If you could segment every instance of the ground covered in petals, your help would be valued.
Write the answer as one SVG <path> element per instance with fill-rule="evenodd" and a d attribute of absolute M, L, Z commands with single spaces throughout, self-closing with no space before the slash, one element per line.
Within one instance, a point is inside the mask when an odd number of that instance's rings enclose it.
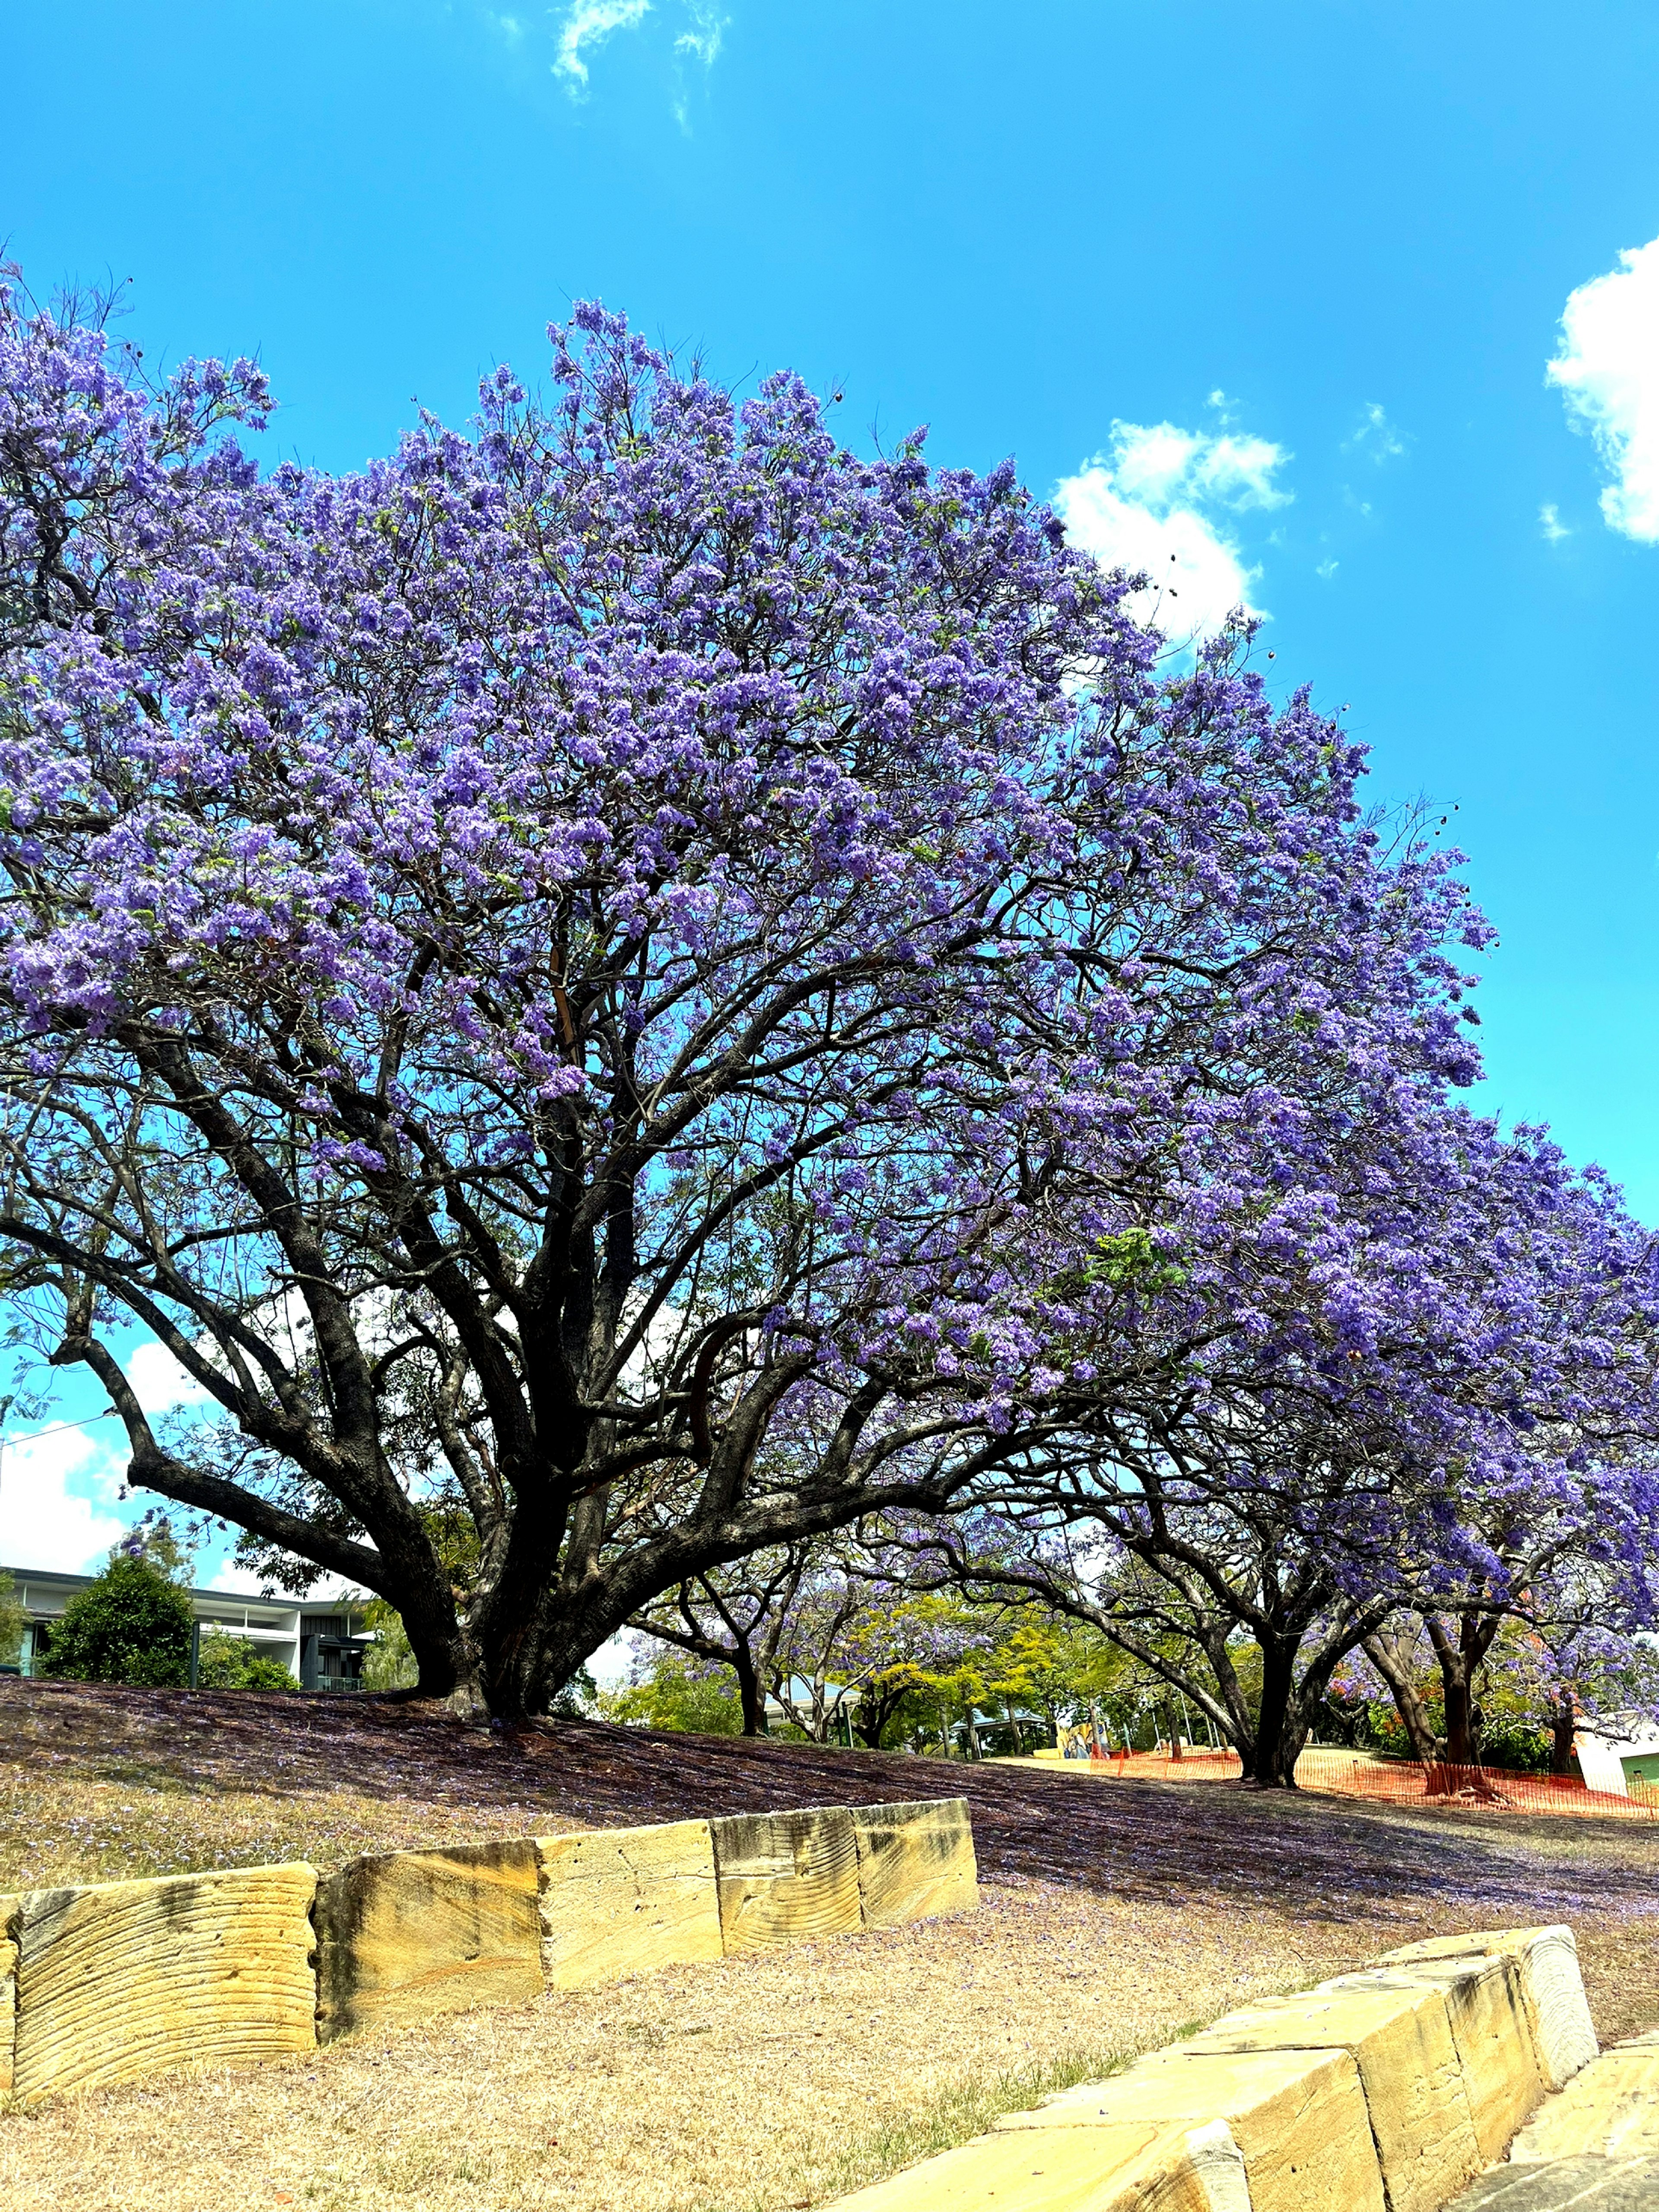
<path fill-rule="evenodd" d="M 1647 1829 L 1364 1807 L 1224 1785 L 1110 1782 L 1083 1770 L 957 1764 L 564 1723 L 526 1731 L 472 1731 L 416 1705 L 13 1683 L 0 1685 L 0 1888 L 301 1856 L 325 1867 L 362 1849 L 780 1806 L 964 1794 L 971 1802 L 986 1902 L 980 1914 L 707 1966 L 431 2025 L 356 2036 L 307 2060 L 243 2074 L 218 2072 L 70 2100 L 0 2120 L 0 2201 L 21 2212 L 112 2206 L 167 2212 L 290 2203 L 335 2212 L 771 2212 L 813 2204 L 977 2129 L 994 2112 L 1159 2042 L 1261 1990 L 1297 1987 L 1422 1932 L 1559 1918 L 1574 1923 L 1604 2040 L 1659 2019 L 1659 1838 Z"/>

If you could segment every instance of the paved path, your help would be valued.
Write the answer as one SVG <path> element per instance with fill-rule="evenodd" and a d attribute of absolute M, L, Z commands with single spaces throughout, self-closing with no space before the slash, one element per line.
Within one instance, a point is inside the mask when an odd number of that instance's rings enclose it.
<path fill-rule="evenodd" d="M 1446 2212 L 1659 2212 L 1659 2030 L 1605 2051 L 1559 2094 L 1548 2098 L 1513 2144 L 1508 2162 L 1487 2172 Z"/>

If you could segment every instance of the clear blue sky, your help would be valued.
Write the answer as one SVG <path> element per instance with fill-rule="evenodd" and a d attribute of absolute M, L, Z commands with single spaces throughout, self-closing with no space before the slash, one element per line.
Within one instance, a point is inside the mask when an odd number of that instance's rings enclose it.
<path fill-rule="evenodd" d="M 258 350 L 283 404 L 271 447 L 342 470 L 387 447 L 418 400 L 457 420 L 495 360 L 539 373 L 546 320 L 593 294 L 734 380 L 782 364 L 841 389 L 849 441 L 928 422 L 935 459 L 986 466 L 1008 453 L 1045 495 L 1068 480 L 1076 527 L 1180 550 L 1190 607 L 1230 572 L 1267 614 L 1275 677 L 1309 681 L 1372 747 L 1376 796 L 1454 803 L 1476 891 L 1503 933 L 1483 997 L 1490 1104 L 1552 1124 L 1575 1156 L 1600 1158 L 1659 1221 L 1659 753 L 1654 647 L 1659 569 L 1659 252 L 1592 296 L 1580 291 L 1659 234 L 1659 14 L 1649 4 L 1130 4 L 608 0 L 492 10 L 469 0 L 285 0 L 283 6 L 11 3 L 0 42 L 10 96 L 0 150 L 0 229 L 38 290 L 71 276 L 132 278 L 131 333 L 154 355 Z M 1600 448 L 1545 374 L 1577 292 L 1579 398 L 1602 407 Z"/>

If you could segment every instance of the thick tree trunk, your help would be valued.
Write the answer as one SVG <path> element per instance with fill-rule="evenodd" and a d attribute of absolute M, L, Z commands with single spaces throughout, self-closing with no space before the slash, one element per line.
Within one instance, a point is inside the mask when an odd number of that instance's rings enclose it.
<path fill-rule="evenodd" d="M 743 1734 L 746 1739 L 767 1735 L 764 1692 L 746 1642 L 739 1638 L 732 1655 L 732 1663 L 738 1677 L 743 1721 Z"/>
<path fill-rule="evenodd" d="M 1576 1707 L 1571 1690 L 1565 1690 L 1550 1704 L 1549 1715 L 1553 1740 L 1551 1771 L 1554 1775 L 1565 1776 L 1571 1772 L 1576 1728 Z"/>
<path fill-rule="evenodd" d="M 1498 1632 L 1498 1617 L 1465 1613 L 1459 1617 L 1455 1636 L 1438 1615 L 1423 1616 L 1440 1667 L 1446 1719 L 1444 1759 L 1453 1766 L 1475 1766 L 1480 1761 L 1480 1714 L 1474 1701 L 1474 1679 Z"/>
<path fill-rule="evenodd" d="M 1474 1723 L 1475 1713 L 1470 1686 L 1461 1668 L 1442 1668 L 1445 1675 L 1446 1761 L 1455 1766 L 1471 1766 L 1478 1764 L 1479 1748 Z"/>
<path fill-rule="evenodd" d="M 1304 1649 L 1299 1637 L 1291 1635 L 1261 1645 L 1263 1656 L 1263 1686 L 1253 1747 L 1247 1754 L 1241 1745 L 1246 1777 L 1263 1787 L 1295 1789 L 1295 1766 L 1310 1736 L 1312 1720 L 1328 1691 L 1333 1672 L 1352 1644 L 1338 1640 L 1319 1648 L 1297 1680 L 1295 1668 Z"/>
<path fill-rule="evenodd" d="M 1263 1680 L 1252 1758 L 1246 1762 L 1247 1775 L 1261 1787 L 1294 1789 L 1294 1768 L 1308 1733 L 1304 1698 L 1297 1694 L 1294 1676 L 1297 1644 L 1276 1643 L 1263 1644 Z"/>
<path fill-rule="evenodd" d="M 1363 1640 L 1362 1649 L 1388 1686 L 1403 1726 L 1413 1756 L 1425 1765 L 1432 1765 L 1439 1754 L 1439 1745 L 1429 1721 L 1427 1711 L 1399 1639 L 1380 1631 Z"/>

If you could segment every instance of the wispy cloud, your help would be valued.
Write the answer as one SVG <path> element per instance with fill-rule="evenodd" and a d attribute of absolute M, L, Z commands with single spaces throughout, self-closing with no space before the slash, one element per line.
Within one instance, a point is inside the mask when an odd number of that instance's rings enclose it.
<path fill-rule="evenodd" d="M 1556 504 L 1548 501 L 1540 507 L 1540 522 L 1541 533 L 1547 542 L 1553 544 L 1558 543 L 1573 534 L 1571 527 L 1561 523 Z"/>
<path fill-rule="evenodd" d="M 572 91 L 579 94 L 587 88 L 590 73 L 581 49 L 599 46 L 617 31 L 634 27 L 651 11 L 651 0 L 574 0 L 560 26 L 554 72 L 569 80 Z"/>
<path fill-rule="evenodd" d="M 1343 442 L 1343 450 L 1361 453 L 1378 465 L 1405 455 L 1410 441 L 1389 419 L 1381 404 L 1368 401 L 1362 409 L 1360 419 L 1352 434 Z"/>
<path fill-rule="evenodd" d="M 1561 347 L 1546 373 L 1563 393 L 1571 422 L 1589 432 L 1613 481 L 1601 491 L 1601 507 L 1609 527 L 1642 543 L 1659 543 L 1659 238 L 1644 246 L 1620 252 L 1620 268 L 1590 280 L 1571 293 L 1561 317 Z"/>
<path fill-rule="evenodd" d="M 1293 496 L 1277 480 L 1290 456 L 1276 443 L 1231 429 L 1221 393 L 1211 404 L 1223 410 L 1224 428 L 1215 436 L 1164 422 L 1152 426 L 1115 421 L 1109 447 L 1057 485 L 1053 500 L 1073 541 L 1109 567 L 1146 573 L 1152 580 L 1139 614 L 1157 623 L 1166 635 L 1194 640 L 1217 633 L 1237 609 L 1254 611 L 1250 592 L 1261 572 L 1246 562 L 1228 518 L 1251 510 L 1271 510 L 1288 504 Z"/>
<path fill-rule="evenodd" d="M 674 41 L 676 52 L 686 54 L 707 68 L 712 66 L 721 49 L 723 35 L 731 18 L 716 13 L 713 8 L 694 3 L 690 8 L 693 27 L 678 36 Z"/>

